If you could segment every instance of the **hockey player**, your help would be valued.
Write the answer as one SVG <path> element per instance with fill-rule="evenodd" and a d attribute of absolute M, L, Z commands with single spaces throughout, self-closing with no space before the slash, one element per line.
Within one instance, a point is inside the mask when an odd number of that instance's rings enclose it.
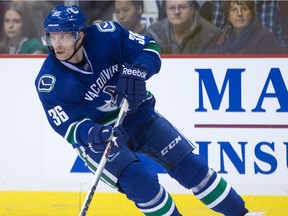
<path fill-rule="evenodd" d="M 194 146 L 175 128 L 162 116 L 154 111 L 155 100 L 154 96 L 146 90 L 145 81 L 160 71 L 161 63 L 157 44 L 151 39 L 124 29 L 115 22 L 102 22 L 86 28 L 86 18 L 77 6 L 64 6 L 60 5 L 53 9 L 44 22 L 45 34 L 43 38 L 43 43 L 50 48 L 50 53 L 43 65 L 35 81 L 36 88 L 49 122 L 54 130 L 68 141 L 91 170 L 95 171 L 107 143 L 111 137 L 113 123 L 118 114 L 121 98 L 126 97 L 129 103 L 129 111 L 122 124 L 113 131 L 117 138 L 111 154 L 102 175 L 102 180 L 117 190 L 123 193 L 135 203 L 136 207 L 146 215 L 163 216 L 181 216 L 170 194 L 158 182 L 157 174 L 138 158 L 135 152 L 146 154 L 163 166 L 171 177 L 175 179 L 184 187 L 189 189 L 205 204 L 214 211 L 231 216 L 249 215 L 243 200 L 227 182 L 207 165 L 206 161 L 199 155 L 193 153 Z"/>

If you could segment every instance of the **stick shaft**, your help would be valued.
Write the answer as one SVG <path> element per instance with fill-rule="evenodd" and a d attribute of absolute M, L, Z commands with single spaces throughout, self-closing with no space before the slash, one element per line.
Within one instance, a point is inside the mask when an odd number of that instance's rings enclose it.
<path fill-rule="evenodd" d="M 112 137 L 111 141 L 108 143 L 106 148 L 105 149 L 102 157 L 96 171 L 91 183 L 90 189 L 86 197 L 81 209 L 79 216 L 86 216 L 87 213 L 91 202 L 95 192 L 102 173 L 104 169 L 108 159 L 108 157 L 112 149 L 113 145 L 113 139 L 115 139 L 115 137 Z M 114 128 L 120 125 L 123 121 L 126 113 L 127 113 L 129 105 L 128 104 L 127 100 L 124 98 L 118 117 L 114 125 Z"/>

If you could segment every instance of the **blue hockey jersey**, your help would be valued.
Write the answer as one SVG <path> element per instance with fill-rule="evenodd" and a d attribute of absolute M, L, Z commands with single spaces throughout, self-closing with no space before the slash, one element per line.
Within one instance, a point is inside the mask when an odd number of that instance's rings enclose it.
<path fill-rule="evenodd" d="M 147 79 L 159 72 L 161 65 L 161 61 L 157 44 L 151 38 L 137 34 L 122 28 L 117 22 L 101 22 L 86 29 L 83 44 L 84 57 L 86 61 L 85 65 L 79 66 L 63 61 L 59 61 L 51 52 L 44 62 L 40 71 L 35 81 L 36 88 L 49 122 L 55 131 L 66 139 L 74 147 L 81 145 L 87 145 L 88 130 L 96 124 L 112 123 L 119 110 L 116 105 L 113 93 L 116 85 L 121 67 L 124 63 L 133 64 L 139 63 L 145 66 L 148 70 Z M 146 102 L 143 106 L 153 106 L 153 103 Z"/>

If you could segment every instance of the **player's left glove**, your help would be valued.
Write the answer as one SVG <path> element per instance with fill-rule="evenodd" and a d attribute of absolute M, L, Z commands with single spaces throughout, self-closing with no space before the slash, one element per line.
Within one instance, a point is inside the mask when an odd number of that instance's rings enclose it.
<path fill-rule="evenodd" d="M 146 69 L 140 66 L 140 64 L 134 65 L 125 64 L 120 72 L 119 79 L 116 85 L 115 92 L 117 95 L 117 106 L 119 107 L 124 96 L 125 97 L 126 97 L 129 103 L 129 107 L 130 111 L 128 112 L 133 112 L 137 110 L 139 106 L 140 103 L 146 99 L 146 82 L 147 71 Z"/>

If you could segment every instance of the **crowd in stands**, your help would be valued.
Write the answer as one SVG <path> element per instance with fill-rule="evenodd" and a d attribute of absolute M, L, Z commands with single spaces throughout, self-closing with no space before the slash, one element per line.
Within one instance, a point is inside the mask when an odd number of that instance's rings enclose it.
<path fill-rule="evenodd" d="M 198 11 L 199 5 L 197 2 L 190 1 L 186 0 L 180 1 L 172 1 L 168 0 L 163 2 L 163 6 L 165 10 L 167 16 L 149 26 L 147 30 L 149 36 L 150 36 L 158 43 L 160 47 L 161 53 L 166 54 L 179 53 L 184 54 L 195 53 L 199 54 L 203 52 L 208 45 L 212 40 L 220 31 L 216 26 L 199 15 Z"/>
<path fill-rule="evenodd" d="M 206 52 L 210 53 L 227 54 L 225 53 L 236 54 L 247 54 L 278 53 L 284 53 L 282 46 L 283 41 L 278 42 L 275 36 L 272 32 L 273 29 L 271 27 L 271 32 L 260 23 L 260 19 L 257 18 L 256 10 L 257 4 L 255 6 L 254 1 L 233 1 L 235 2 L 228 1 L 223 2 L 224 17 L 227 22 L 223 26 L 221 33 L 214 38 Z"/>
<path fill-rule="evenodd" d="M 27 54 L 25 53 L 37 54 L 48 53 L 47 49 L 40 40 L 40 34 L 38 34 L 38 28 L 36 28 L 38 20 L 31 17 L 31 14 L 35 14 L 29 4 L 25 4 L 21 2 L 16 1 L 7 3 L 3 9 L 1 18 L 2 26 L 0 34 L 0 53 L 13 54 Z"/>
<path fill-rule="evenodd" d="M 57 5 L 63 4 L 67 5 L 78 4 L 87 17 L 87 26 L 92 25 L 100 21 L 106 21 L 113 20 L 119 22 L 125 29 L 152 37 L 159 45 L 162 54 L 265 54 L 275 54 L 288 53 L 288 1 L 280 1 L 276 0 L 270 1 L 262 0 L 232 1 L 214 0 L 210 1 L 172 0 L 129 0 L 95 1 L 70 0 L 58 1 L 21 1 L 20 0 L 0 1 L 0 54 L 43 53 L 48 53 L 48 49 L 42 45 L 41 40 L 43 28 L 43 21 L 49 12 Z M 147 5 L 151 6 L 153 2 L 153 14 Z M 149 18 L 145 17 L 148 13 Z"/>

